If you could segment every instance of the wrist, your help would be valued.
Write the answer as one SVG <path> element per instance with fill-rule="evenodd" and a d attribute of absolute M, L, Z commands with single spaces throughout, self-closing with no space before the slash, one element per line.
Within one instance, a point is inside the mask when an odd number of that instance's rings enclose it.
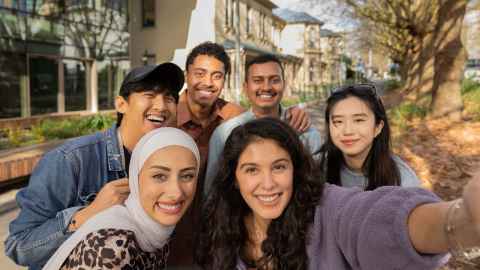
<path fill-rule="evenodd" d="M 480 236 L 468 210 L 465 205 L 463 199 L 457 199 L 459 200 L 452 201 L 447 211 L 445 225 L 445 234 L 450 253 L 460 261 L 469 261 L 480 257 Z"/>

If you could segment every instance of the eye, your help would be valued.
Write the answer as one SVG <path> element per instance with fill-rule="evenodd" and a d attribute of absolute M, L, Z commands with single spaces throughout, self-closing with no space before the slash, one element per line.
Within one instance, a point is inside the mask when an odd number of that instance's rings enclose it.
<path fill-rule="evenodd" d="M 273 169 L 274 172 L 282 172 L 286 170 L 288 166 L 286 165 L 288 164 L 281 163 L 279 164 L 275 164 L 272 169 Z"/>
<path fill-rule="evenodd" d="M 155 93 L 151 92 L 146 92 L 142 95 L 148 98 L 154 98 L 155 97 Z"/>
<path fill-rule="evenodd" d="M 194 180 L 195 178 L 195 174 L 193 173 L 186 173 L 181 175 L 180 176 L 180 180 L 184 182 L 188 182 Z"/>
<path fill-rule="evenodd" d="M 204 76 L 206 74 L 203 72 L 194 72 L 194 76 L 200 78 Z"/>
<path fill-rule="evenodd" d="M 272 80 L 272 83 L 275 84 L 280 84 L 281 83 L 281 79 L 280 78 L 276 78 Z"/>
<path fill-rule="evenodd" d="M 362 118 L 357 119 L 353 120 L 357 123 L 365 122 L 366 120 Z"/>
<path fill-rule="evenodd" d="M 219 80 L 223 79 L 224 75 L 223 77 L 223 74 L 219 73 L 215 73 L 217 74 L 214 74 L 213 79 L 215 80 Z"/>
<path fill-rule="evenodd" d="M 252 81 L 256 84 L 258 84 L 262 83 L 262 80 L 260 79 L 255 79 Z"/>
<path fill-rule="evenodd" d="M 171 103 L 175 103 L 176 101 L 174 97 L 172 96 L 166 96 L 165 99 L 166 102 Z"/>
<path fill-rule="evenodd" d="M 340 120 L 332 120 L 332 124 L 336 126 L 337 125 L 341 124 L 343 122 Z"/>
<path fill-rule="evenodd" d="M 168 178 L 169 177 L 165 174 L 163 173 L 160 173 L 153 175 L 152 178 L 159 182 L 163 182 L 167 180 Z"/>
<path fill-rule="evenodd" d="M 244 171 L 245 173 L 253 175 L 257 173 L 258 171 L 259 170 L 255 167 L 247 167 Z"/>

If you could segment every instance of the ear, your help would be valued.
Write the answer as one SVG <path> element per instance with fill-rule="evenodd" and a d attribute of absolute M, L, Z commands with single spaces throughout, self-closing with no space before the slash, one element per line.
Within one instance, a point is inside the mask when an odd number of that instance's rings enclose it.
<path fill-rule="evenodd" d="M 378 125 L 376 125 L 375 130 L 375 137 L 377 137 L 381 132 L 384 126 L 384 122 L 382 119 L 379 124 L 378 122 Z"/>
<path fill-rule="evenodd" d="M 248 84 L 247 86 L 247 82 L 246 79 L 243 83 L 243 91 L 246 95 L 247 94 L 247 90 Z"/>
<path fill-rule="evenodd" d="M 123 114 L 127 111 L 128 107 L 128 102 L 124 97 L 120 96 L 116 96 L 115 101 L 115 107 L 116 111 Z"/>

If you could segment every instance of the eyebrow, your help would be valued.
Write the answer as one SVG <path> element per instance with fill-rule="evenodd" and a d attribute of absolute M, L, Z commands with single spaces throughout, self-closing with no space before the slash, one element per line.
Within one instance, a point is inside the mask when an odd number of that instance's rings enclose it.
<path fill-rule="evenodd" d="M 365 113 L 356 113 L 358 114 L 354 114 L 351 116 L 356 117 L 367 117 L 369 116 Z M 338 118 L 345 117 L 345 115 L 332 115 L 331 118 Z"/>
<path fill-rule="evenodd" d="M 167 171 L 171 171 L 172 170 L 168 167 L 163 166 L 159 165 L 154 165 L 148 168 L 151 169 L 159 169 Z M 189 167 L 181 169 L 180 172 L 182 172 L 192 170 L 196 170 L 196 167 L 192 166 L 193 167 Z"/>
<path fill-rule="evenodd" d="M 242 167 L 251 166 L 257 166 L 258 164 L 253 162 L 249 162 L 247 163 L 243 163 L 240 165 L 240 169 L 244 168 Z M 272 162 L 272 164 L 273 164 L 285 161 L 288 162 L 289 162 L 289 159 L 285 158 L 282 158 L 278 159 Z"/>

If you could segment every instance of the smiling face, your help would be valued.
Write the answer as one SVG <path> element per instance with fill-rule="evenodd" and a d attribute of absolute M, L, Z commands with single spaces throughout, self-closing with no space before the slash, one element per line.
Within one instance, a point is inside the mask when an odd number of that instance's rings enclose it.
<path fill-rule="evenodd" d="M 215 57 L 207 55 L 199 55 L 194 59 L 193 63 L 188 66 L 187 73 L 187 94 L 190 101 L 203 107 L 211 107 L 220 95 L 224 85 L 225 79 L 225 68 L 223 63 Z"/>
<path fill-rule="evenodd" d="M 168 226 L 174 225 L 178 222 L 190 205 L 194 197 L 197 183 L 197 162 L 193 153 L 186 148 L 179 146 L 169 146 L 156 151 L 147 159 L 142 168 L 139 175 L 139 193 L 141 205 L 149 216 L 160 224 Z"/>
<path fill-rule="evenodd" d="M 284 210 L 287 206 L 292 196 L 293 190 L 293 174 L 294 170 L 292 161 L 290 155 L 273 140 L 269 139 L 259 139 L 249 144 L 242 153 L 239 158 L 235 173 L 238 187 L 243 198 L 252 211 L 255 219 L 268 222 L 281 216 Z"/>
<path fill-rule="evenodd" d="M 130 94 L 126 101 L 122 96 L 117 96 L 115 104 L 117 112 L 124 114 L 120 125 L 122 131 L 129 134 L 123 134 L 124 137 L 127 137 L 136 142 L 144 135 L 150 131 L 157 128 L 171 126 L 175 126 L 176 122 L 176 102 L 175 98 L 167 93 L 167 91 L 160 93 L 153 91 L 143 91 L 139 92 L 134 92 Z"/>
<path fill-rule="evenodd" d="M 341 150 L 345 158 L 359 160 L 363 163 L 372 145 L 374 139 L 381 131 L 383 127 L 383 120 L 377 125 L 375 122 L 375 117 L 371 109 L 361 99 L 351 96 L 340 101 L 333 106 L 330 113 L 329 123 L 328 123 L 330 135 L 333 143 Z"/>
<path fill-rule="evenodd" d="M 277 112 L 279 107 L 278 107 L 283 96 L 285 85 L 283 80 L 281 67 L 275 62 L 267 62 L 265 63 L 260 63 L 251 65 L 248 70 L 247 80 L 244 84 L 244 88 L 254 110 L 271 111 Z"/>

